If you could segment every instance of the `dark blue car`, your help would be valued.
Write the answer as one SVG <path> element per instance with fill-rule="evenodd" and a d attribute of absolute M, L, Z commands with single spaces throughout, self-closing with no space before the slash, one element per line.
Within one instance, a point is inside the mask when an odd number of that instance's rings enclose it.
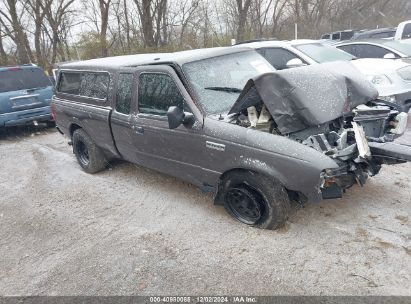
<path fill-rule="evenodd" d="M 41 68 L 33 65 L 24 65 L 13 67 L 0 67 L 0 128 L 12 126 L 23 125 L 34 122 L 47 121 L 51 121 L 52 117 L 50 111 L 50 103 L 53 92 L 53 86 L 49 79 Z"/>

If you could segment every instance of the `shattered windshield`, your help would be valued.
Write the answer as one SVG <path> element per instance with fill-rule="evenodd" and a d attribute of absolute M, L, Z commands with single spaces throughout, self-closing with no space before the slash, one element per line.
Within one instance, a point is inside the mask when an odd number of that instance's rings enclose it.
<path fill-rule="evenodd" d="M 216 114 L 228 112 L 241 93 L 248 80 L 258 75 L 275 71 L 275 69 L 260 55 L 254 51 L 248 51 L 211 58 L 189 63 L 183 64 L 183 70 L 193 89 L 204 109 L 209 114 Z"/>
<path fill-rule="evenodd" d="M 312 44 L 307 44 L 295 45 L 294 47 L 308 56 L 318 63 L 322 63 L 336 61 L 349 61 L 355 58 L 355 57 L 345 52 L 333 47 L 324 45 L 319 43 L 310 43 Z"/>

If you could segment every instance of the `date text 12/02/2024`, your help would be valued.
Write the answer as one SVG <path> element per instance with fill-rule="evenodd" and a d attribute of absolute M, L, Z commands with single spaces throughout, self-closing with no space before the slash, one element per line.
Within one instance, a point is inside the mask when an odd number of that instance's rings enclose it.
<path fill-rule="evenodd" d="M 192 303 L 190 302 L 199 303 L 257 303 L 257 299 L 255 297 L 241 296 L 234 296 L 230 297 L 224 296 L 211 296 L 213 297 L 201 296 L 194 297 L 184 296 L 180 297 L 178 296 L 172 296 L 170 297 L 165 296 L 161 297 L 150 297 L 150 303 Z"/>

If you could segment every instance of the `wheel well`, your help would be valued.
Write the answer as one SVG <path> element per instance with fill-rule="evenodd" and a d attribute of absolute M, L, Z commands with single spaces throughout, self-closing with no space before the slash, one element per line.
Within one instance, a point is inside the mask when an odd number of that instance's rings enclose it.
<path fill-rule="evenodd" d="M 82 128 L 78 125 L 76 124 L 71 124 L 69 130 L 70 137 L 72 138 L 73 134 L 75 131 L 75 130 L 80 129 Z"/>
<path fill-rule="evenodd" d="M 220 182 L 224 180 L 227 176 L 236 172 L 245 172 L 258 173 L 256 172 L 251 170 L 239 168 L 234 168 L 236 169 L 231 169 L 223 173 L 220 177 Z"/>
<path fill-rule="evenodd" d="M 228 175 L 238 172 L 243 172 L 258 173 L 256 172 L 251 170 L 240 168 L 235 168 L 227 171 L 222 174 L 219 179 L 218 184 L 215 191 L 214 203 L 217 205 L 222 205 L 223 203 L 223 199 L 221 191 L 220 191 L 223 185 L 223 182 Z"/>
<path fill-rule="evenodd" d="M 238 172 L 247 172 L 251 173 L 264 175 L 269 178 L 275 179 L 275 177 L 271 176 L 267 176 L 267 174 L 266 174 L 248 169 L 238 168 L 234 168 L 236 169 L 231 169 L 225 172 L 220 176 L 218 184 L 216 190 L 214 200 L 215 205 L 220 205 L 224 204 L 222 194 L 220 191 L 224 180 L 228 175 Z M 294 191 L 287 189 L 284 185 L 284 187 L 288 194 L 290 200 L 298 202 L 300 204 L 302 204 L 307 201 L 307 199 L 302 193 L 295 191 Z"/>

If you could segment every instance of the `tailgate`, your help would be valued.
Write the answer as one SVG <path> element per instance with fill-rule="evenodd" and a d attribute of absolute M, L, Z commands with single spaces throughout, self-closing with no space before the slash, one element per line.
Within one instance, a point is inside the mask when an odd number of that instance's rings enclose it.
<path fill-rule="evenodd" d="M 18 91 L 14 92 L 0 93 L 0 113 L 7 113 L 42 107 L 49 105 L 51 100 L 52 92 L 51 87 L 41 89 Z"/>

